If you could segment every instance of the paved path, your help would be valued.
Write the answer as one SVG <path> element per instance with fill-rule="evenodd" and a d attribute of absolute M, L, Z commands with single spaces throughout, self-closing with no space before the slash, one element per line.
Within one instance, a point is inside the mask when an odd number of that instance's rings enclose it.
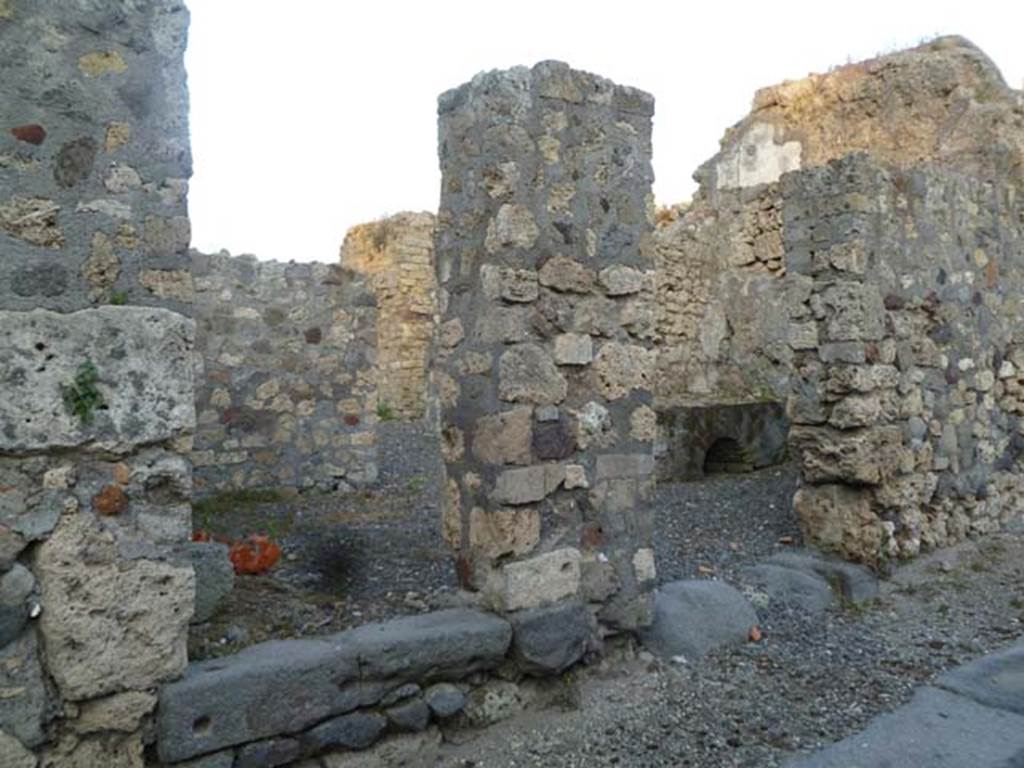
<path fill-rule="evenodd" d="M 1007 648 L 950 671 L 937 678 L 932 685 L 920 689 L 909 703 L 894 712 L 876 717 L 866 729 L 816 753 L 786 762 L 783 768 L 1024 768 L 1024 638 Z"/>

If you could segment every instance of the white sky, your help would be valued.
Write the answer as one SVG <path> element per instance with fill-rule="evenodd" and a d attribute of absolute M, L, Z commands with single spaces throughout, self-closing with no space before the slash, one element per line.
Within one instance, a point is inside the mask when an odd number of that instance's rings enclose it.
<path fill-rule="evenodd" d="M 804 2 L 784 0 L 769 2 L 602 0 L 419 0 L 190 0 L 192 19 L 188 54 L 194 175 L 189 195 L 194 247 L 282 260 L 334 261 L 347 227 L 403 210 L 436 210 L 439 188 L 436 148 L 436 96 L 482 70 L 557 59 L 655 94 L 654 142 L 655 194 L 661 205 L 690 197 L 693 170 L 715 152 L 724 129 L 745 116 L 756 88 L 913 44 L 937 34 L 960 33 L 988 52 L 1013 87 L 1024 85 L 1024 4 L 1021 0 Z"/>

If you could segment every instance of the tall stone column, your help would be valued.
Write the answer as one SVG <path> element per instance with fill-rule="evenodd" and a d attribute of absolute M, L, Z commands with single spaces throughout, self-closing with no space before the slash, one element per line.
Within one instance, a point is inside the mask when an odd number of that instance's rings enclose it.
<path fill-rule="evenodd" d="M 650 402 L 655 352 L 651 347 L 653 278 L 648 242 L 652 228 L 651 96 L 555 61 L 483 75 L 439 97 L 440 160 L 443 178 L 436 247 L 442 317 L 435 374 L 442 412 L 443 445 L 447 470 L 443 523 L 464 586 L 480 590 L 494 610 L 513 611 L 566 600 L 586 600 L 606 628 L 629 629 L 650 623 L 655 572 L 651 545 L 652 513 L 644 502 L 652 487 L 654 415 Z"/>

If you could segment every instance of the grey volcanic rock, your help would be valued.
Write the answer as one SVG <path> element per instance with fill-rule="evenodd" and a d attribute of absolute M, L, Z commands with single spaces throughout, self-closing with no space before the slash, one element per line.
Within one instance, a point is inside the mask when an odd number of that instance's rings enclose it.
<path fill-rule="evenodd" d="M 235 577 L 234 568 L 228 557 L 228 549 L 226 545 L 215 542 L 188 542 L 185 547 L 195 571 L 195 607 L 192 622 L 197 623 L 207 621 L 215 615 L 223 602 L 233 589 Z"/>
<path fill-rule="evenodd" d="M 772 601 L 816 615 L 838 604 L 836 596 L 824 578 L 814 573 L 774 564 L 761 564 L 742 570 L 742 577 L 748 583 L 764 591 Z"/>
<path fill-rule="evenodd" d="M 302 730 L 330 717 L 375 704 L 400 683 L 436 679 L 452 679 L 495 667 L 504 659 L 512 637 L 511 625 L 496 616 L 464 609 L 451 609 L 375 624 L 320 638 L 271 642 L 253 646 L 231 657 L 191 664 L 183 679 L 162 687 L 157 717 L 158 749 L 162 761 L 173 762 L 234 745 Z M 361 739 L 347 735 L 353 726 L 346 720 L 321 734 L 325 745 Z"/>
<path fill-rule="evenodd" d="M 640 634 L 642 641 L 652 652 L 665 657 L 683 656 L 688 660 L 696 659 L 720 647 L 740 644 L 748 640 L 751 627 L 758 623 L 757 615 L 750 603 L 736 588 L 722 582 L 706 580 L 687 580 L 665 584 L 656 591 L 654 624 Z"/>
<path fill-rule="evenodd" d="M 970 698 L 981 704 L 1006 710 L 1024 716 L 1024 639 L 1000 652 L 981 657 L 975 661 L 947 672 L 936 680 L 935 685 Z"/>
<path fill-rule="evenodd" d="M 830 558 L 826 558 L 807 551 L 794 551 L 775 554 L 766 561 L 770 564 L 774 564 L 815 574 L 827 580 L 841 595 L 845 599 L 855 603 L 860 603 L 873 598 L 879 594 L 878 580 L 875 574 L 868 567 Z"/>
<path fill-rule="evenodd" d="M 523 611 L 510 617 L 513 629 L 513 655 L 524 671 L 541 675 L 558 674 L 579 660 L 584 654 L 595 636 L 595 623 L 589 608 L 581 601 L 570 601 L 559 604 Z"/>

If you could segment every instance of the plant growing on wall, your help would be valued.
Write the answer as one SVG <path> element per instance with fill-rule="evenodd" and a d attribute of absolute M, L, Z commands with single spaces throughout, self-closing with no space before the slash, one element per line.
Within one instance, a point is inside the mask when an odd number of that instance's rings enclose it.
<path fill-rule="evenodd" d="M 94 411 L 105 403 L 103 397 L 96 386 L 99 380 L 99 374 L 91 360 L 87 360 L 78 367 L 72 383 L 65 385 L 61 385 L 61 393 L 64 404 L 69 413 L 77 417 L 82 424 L 89 424 L 92 420 Z"/>

